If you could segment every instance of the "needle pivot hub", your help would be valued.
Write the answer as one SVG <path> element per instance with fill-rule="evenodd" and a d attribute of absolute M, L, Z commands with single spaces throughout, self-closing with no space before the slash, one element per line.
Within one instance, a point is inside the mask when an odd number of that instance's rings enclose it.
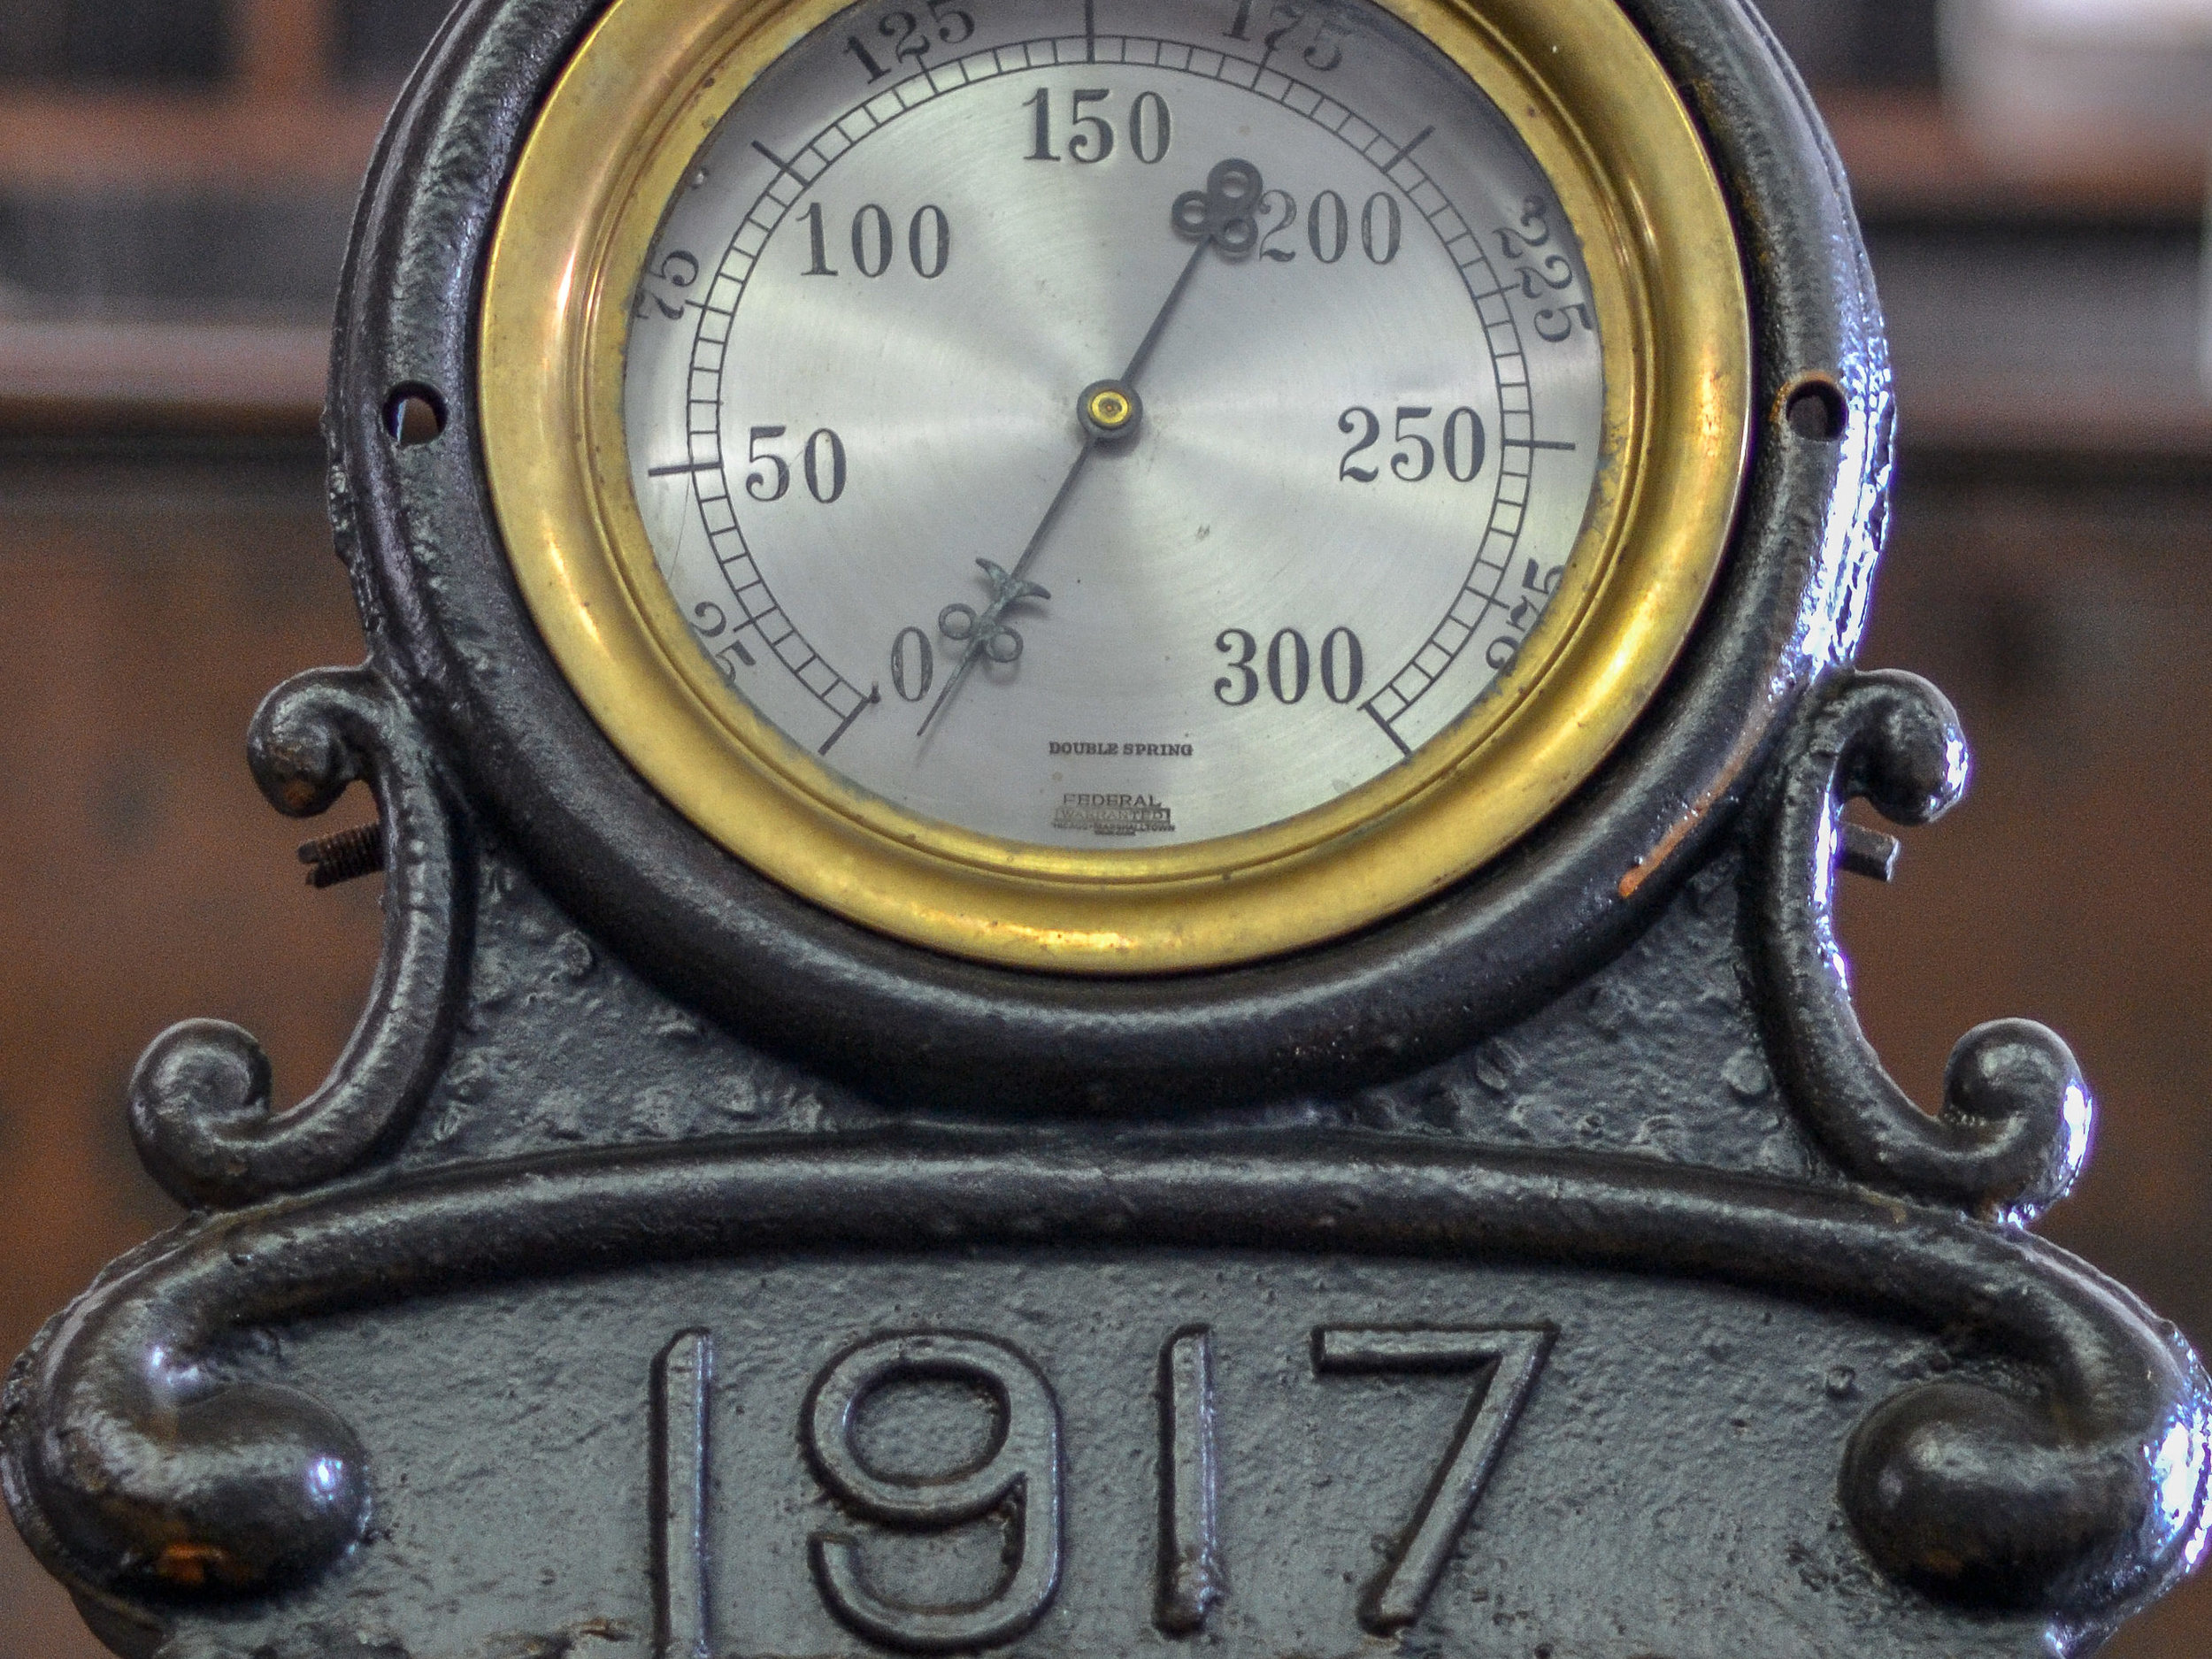
<path fill-rule="evenodd" d="M 1141 403 L 1133 388 L 1118 379 L 1095 382 L 1084 390 L 1078 400 L 1079 419 L 1086 432 L 1097 441 L 1114 442 L 1125 439 L 1137 430 L 1141 417 Z"/>

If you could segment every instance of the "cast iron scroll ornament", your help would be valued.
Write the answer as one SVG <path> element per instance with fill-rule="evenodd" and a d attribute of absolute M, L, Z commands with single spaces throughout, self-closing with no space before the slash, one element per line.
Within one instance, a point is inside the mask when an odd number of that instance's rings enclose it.
<path fill-rule="evenodd" d="M 1843 675 L 1810 708 L 1782 766 L 1773 826 L 1760 860 L 1755 949 L 1774 1061 L 1791 1096 L 1821 1142 L 1855 1178 L 2026 1225 L 2071 1187 L 2087 1156 L 2093 1105 L 2071 1050 L 2048 1028 L 2023 1019 L 1992 1022 L 1966 1033 L 1949 1058 L 1942 1115 L 1924 1115 L 1890 1078 L 1857 1024 L 1832 916 L 1847 802 L 1863 797 L 1898 825 L 1923 825 L 1944 814 L 1964 794 L 1969 764 L 1966 742 L 1950 703 L 1929 683 L 1908 673 Z"/>
<path fill-rule="evenodd" d="M 388 1639 L 357 1634 L 410 1582 L 458 1571 L 407 1535 L 457 1436 L 398 1456 L 391 1423 L 430 1411 L 383 1380 L 404 1373 L 410 1321 L 489 1303 L 534 1348 L 619 1302 L 664 1315 L 633 1406 L 576 1397 L 524 1362 L 465 1431 L 497 1443 L 482 1478 L 572 1455 L 595 1509 L 623 1477 L 606 1444 L 661 1447 L 637 1569 L 616 1575 L 674 1656 L 722 1653 L 708 1517 L 798 1425 L 729 1434 L 730 1398 L 747 1367 L 703 1323 L 739 1321 L 817 1259 L 856 1282 L 872 1263 L 917 1262 L 948 1280 L 994 1251 L 1039 1270 L 1064 1256 L 1124 1277 L 1169 1254 L 1283 1257 L 1378 1330 L 1397 1322 L 1375 1285 L 1395 1263 L 1450 1265 L 1458 1333 L 1517 1332 L 1533 1410 L 1609 1340 L 1645 1358 L 1687 1339 L 1620 1312 L 1645 1286 L 1682 1285 L 1940 1338 L 1942 1367 L 1901 1361 L 1871 1406 L 1770 1358 L 1737 1434 L 1810 1392 L 1850 1425 L 1798 1460 L 1840 1565 L 1828 1580 L 1780 1549 L 1747 1565 L 1734 1635 L 1769 1648 L 1768 1597 L 1831 1593 L 1937 1652 L 2082 1651 L 2193 1565 L 2205 1545 L 2212 1390 L 2190 1348 L 2122 1289 L 2024 1230 L 2085 1156 L 2089 1101 L 2070 1055 L 2039 1026 L 1985 1026 L 1961 1045 L 1942 1119 L 1924 1118 L 1888 1080 L 1855 1023 L 1829 923 L 1842 803 L 1861 795 L 1901 823 L 1933 817 L 1962 787 L 1964 750 L 1947 706 L 1917 680 L 1848 673 L 1887 504 L 1891 388 L 1878 309 L 1832 151 L 1763 27 L 1738 0 L 1623 0 L 1694 108 L 1734 211 L 1755 300 L 1762 431 L 1721 586 L 1666 690 L 1602 772 L 1514 853 L 1425 906 L 1341 943 L 1231 972 L 1083 984 L 932 956 L 810 909 L 710 846 L 641 783 L 576 704 L 522 610 L 488 508 L 471 387 L 483 259 L 532 112 L 603 0 L 468 0 L 443 30 L 381 144 L 348 269 L 332 405 L 335 514 L 361 598 L 373 666 L 295 680 L 257 718 L 252 764 L 280 810 L 318 812 L 357 778 L 377 792 L 390 859 L 385 959 L 368 1014 L 329 1084 L 302 1106 L 271 1116 L 265 1057 L 242 1032 L 195 1024 L 159 1039 L 134 1083 L 131 1120 L 157 1178 L 202 1212 L 111 1269 L 19 1362 L 0 1409 L 0 1485 L 25 1538 L 121 1654 L 569 1653 L 576 1636 L 449 1647 L 434 1620 Z M 1132 1639 L 1070 1628 L 1093 1651 L 1204 1630 L 1238 1606 L 1235 1485 L 1217 1486 L 1213 1366 L 1243 1360 L 1164 1306 L 1161 1455 L 1156 1586 Z M 1560 1268 L 1590 1282 L 1619 1330 L 1568 1330 L 1536 1306 L 1504 1323 L 1473 1286 Z M 510 994 L 531 952 L 525 902 L 602 981 L 563 1003 Z M 1501 1054 L 1555 1055 L 1584 1124 L 1552 1129 L 1518 1113 Z M 1641 1001 L 1680 1036 L 1661 1083 L 1620 1062 L 1603 1008 Z M 303 1386 L 299 1355 L 372 1327 L 358 1390 Z M 384 420 L 395 388 L 434 392 L 449 419 L 436 442 L 397 448 Z M 833 1339 L 846 1356 L 922 1339 L 878 1327 L 769 1333 L 785 1349 Z M 572 1019 L 598 1044 L 551 1081 L 498 1056 L 565 1044 Z M 812 1110 L 749 1127 L 721 1095 L 803 1094 Z M 1441 1593 L 1364 1608 L 1370 1637 L 1433 1614 Z M 529 1434 L 596 1411 L 611 1428 L 595 1453 Z M 1559 1467 L 1524 1440 L 1504 1451 L 1500 1481 Z M 1750 1151 L 1770 1068 L 1792 1109 Z M 539 1095 L 557 1087 L 588 1107 L 549 1134 Z M 1070 1519 L 1064 1571 L 1077 1578 L 1102 1554 Z M 642 1633 L 595 1607 L 579 1628 L 606 1642 Z M 1660 1118 L 1693 1126 L 1683 1149 L 1633 1138 Z M 1464 1571 L 1440 1534 L 1422 1593 Z M 1548 1540 L 1490 1532 L 1484 1549 L 1541 1555 Z M 1037 1571 L 1025 1607 L 1040 1617 L 1057 1588 Z M 1701 985 L 1685 940 L 1724 964 Z M 902 1616 L 875 1633 L 926 1646 Z M 644 1074 L 677 1106 L 636 1102 Z"/>
<path fill-rule="evenodd" d="M 1970 1329 L 1978 1349 L 2037 1368 L 2038 1391 L 2016 1397 L 1980 1380 L 1932 1380 L 1894 1394 L 1865 1417 L 1851 1440 L 1839 1492 L 1849 1519 L 1885 1571 L 1959 1602 L 2047 1610 L 2076 1630 L 2093 1628 L 2166 1588 L 2200 1549 L 2212 1453 L 2205 1375 L 2170 1325 L 2155 1332 L 2125 1291 L 2025 1233 L 1871 1195 L 1590 1155 L 1417 1148 L 1379 1137 L 1256 1134 L 1043 1148 L 1018 1135 L 902 1133 L 812 1142 L 758 1140 L 547 1157 L 285 1201 L 205 1221 L 111 1275 L 27 1354 L 9 1391 L 5 1477 L 9 1498 L 49 1568 L 96 1592 L 143 1596 L 194 1588 L 257 1595 L 330 1567 L 361 1535 L 370 1517 L 371 1472 L 352 1432 L 321 1403 L 292 1389 L 223 1379 L 212 1349 L 228 1330 L 345 1313 L 473 1286 L 772 1249 L 854 1248 L 932 1251 L 1053 1238 L 1058 1244 L 1474 1260 L 1499 1256 L 1680 1276 L 1845 1305 L 1931 1326 Z"/>
<path fill-rule="evenodd" d="M 257 713 L 249 739 L 249 762 L 264 795 L 280 812 L 301 818 L 326 812 L 355 780 L 366 780 L 378 805 L 388 856 L 383 952 L 367 1006 L 350 1041 L 321 1088 L 287 1111 L 273 1112 L 268 1056 L 251 1034 L 225 1021 L 188 1020 L 160 1035 L 142 1057 L 131 1083 L 129 1121 L 145 1167 L 180 1202 L 233 1207 L 342 1176 L 408 1127 L 443 1065 L 465 982 L 471 890 L 453 809 L 412 716 L 373 668 L 306 673 L 276 688 Z"/>

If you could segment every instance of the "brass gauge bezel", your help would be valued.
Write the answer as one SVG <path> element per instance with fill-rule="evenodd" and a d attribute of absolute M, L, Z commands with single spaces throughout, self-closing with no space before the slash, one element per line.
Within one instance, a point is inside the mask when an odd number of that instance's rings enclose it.
<path fill-rule="evenodd" d="M 1591 509 L 1552 609 L 1494 690 L 1409 760 L 1323 807 L 1260 830 L 1163 850 L 1092 852 L 1005 841 L 909 813 L 832 772 L 725 687 L 663 586 L 634 494 L 621 411 L 628 310 L 664 206 L 728 109 L 772 62 L 844 7 L 844 0 L 614 0 L 553 88 L 524 149 L 492 240 L 479 345 L 481 440 L 495 511 L 524 601 L 562 672 L 601 729 L 635 770 L 699 830 L 771 879 L 833 912 L 912 943 L 1004 966 L 1094 975 L 1189 972 L 1271 957 L 1344 935 L 1437 894 L 1502 853 L 1567 799 L 1628 732 L 1685 645 L 1721 566 L 1743 483 L 1752 419 L 1749 311 L 1740 254 L 1723 192 L 1690 115 L 1650 50 L 1612 0 L 1379 0 L 1456 63 L 1509 119 L 1555 188 L 1582 240 L 1605 353 L 1604 454 Z"/>

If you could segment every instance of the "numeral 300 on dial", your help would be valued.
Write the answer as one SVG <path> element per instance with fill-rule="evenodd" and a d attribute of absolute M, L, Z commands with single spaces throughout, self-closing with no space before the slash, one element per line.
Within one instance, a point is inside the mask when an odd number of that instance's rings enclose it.
<path fill-rule="evenodd" d="M 1324 695 L 1333 703 L 1348 705 L 1356 700 L 1364 680 L 1364 652 L 1358 637 L 1349 627 L 1339 626 L 1327 632 L 1317 654 L 1303 634 L 1294 628 L 1280 629 L 1270 639 L 1264 658 L 1264 683 L 1277 703 L 1293 706 L 1303 701 L 1317 678 Z M 1263 681 L 1257 636 L 1242 628 L 1231 628 L 1217 636 L 1216 649 L 1229 657 L 1228 672 L 1216 680 L 1213 693 L 1226 706 L 1243 707 L 1258 699 Z"/>

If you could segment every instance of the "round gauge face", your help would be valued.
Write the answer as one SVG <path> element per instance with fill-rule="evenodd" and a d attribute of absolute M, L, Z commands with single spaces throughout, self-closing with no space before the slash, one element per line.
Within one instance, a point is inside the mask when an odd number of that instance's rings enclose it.
<path fill-rule="evenodd" d="M 1568 799 L 1633 726 L 1688 637 L 1722 560 L 1747 451 L 1748 310 L 1726 203 L 1671 80 L 1610 0 L 611 0 L 543 105 L 509 188 L 485 280 L 480 403 L 487 478 L 519 588 L 568 683 L 638 776 L 726 850 L 810 901 L 913 943 L 1011 966 L 1101 975 L 1209 969 L 1317 945 L 1422 902 L 1499 856 Z"/>
<path fill-rule="evenodd" d="M 695 160 L 650 249 L 631 311 L 623 407 L 632 482 L 662 580 L 733 693 L 835 774 L 908 812 L 1007 841 L 1074 847 L 1185 843 L 1247 833 L 1323 806 L 1404 763 L 1497 685 L 1549 606 L 1585 525 L 1603 449 L 1605 356 L 1578 230 L 1551 182 L 1490 97 L 1415 30 L 1363 0 L 1321 7 L 1129 0 L 1088 10 L 1064 0 L 851 10 L 811 33 L 740 99 Z"/>

